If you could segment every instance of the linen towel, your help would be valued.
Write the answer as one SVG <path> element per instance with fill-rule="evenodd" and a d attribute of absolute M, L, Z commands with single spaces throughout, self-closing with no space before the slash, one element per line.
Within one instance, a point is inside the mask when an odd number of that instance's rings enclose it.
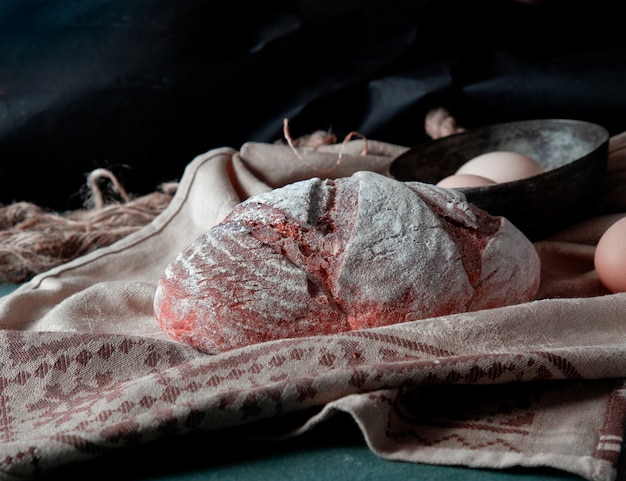
<path fill-rule="evenodd" d="M 592 481 L 616 480 L 626 412 L 626 294 L 608 294 L 593 272 L 593 252 L 600 233 L 626 210 L 626 196 L 622 180 L 626 174 L 626 133 L 611 139 L 609 171 L 596 217 L 535 243 L 542 260 L 542 283 L 537 300 L 525 304 L 423 320 L 338 335 L 284 340 L 250 346 L 218 355 L 208 355 L 171 340 L 158 328 L 151 309 L 156 283 L 169 262 L 205 230 L 219 222 L 242 199 L 300 179 L 329 174 L 337 178 L 363 169 L 388 174 L 388 164 L 407 147 L 362 140 L 295 150 L 286 145 L 247 143 L 238 150 L 226 147 L 201 154 L 186 167 L 177 192 L 167 209 L 146 227 L 113 244 L 39 275 L 0 301 L 0 479 L 25 479 L 126 446 L 200 430 L 213 437 L 222 427 L 269 436 L 295 436 L 341 412 L 351 414 L 372 451 L 384 458 L 412 462 L 491 468 L 547 466 L 573 473 Z M 307 413 L 306 421 L 294 424 L 295 413 Z"/>

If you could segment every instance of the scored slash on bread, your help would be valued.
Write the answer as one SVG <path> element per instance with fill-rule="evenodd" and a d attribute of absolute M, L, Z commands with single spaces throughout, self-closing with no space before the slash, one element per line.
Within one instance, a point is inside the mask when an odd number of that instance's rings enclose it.
<path fill-rule="evenodd" d="M 216 353 L 256 343 L 288 338 L 331 334 L 531 301 L 537 293 L 540 277 L 539 258 L 531 242 L 505 218 L 493 216 L 466 201 L 463 193 L 416 182 L 405 183 L 371 172 L 359 172 L 351 176 L 332 180 L 315 178 L 294 183 L 248 199 L 240 204 L 218 225 L 206 231 L 169 265 L 158 284 L 154 301 L 155 316 L 162 329 L 176 340 L 190 344 L 205 352 Z"/>

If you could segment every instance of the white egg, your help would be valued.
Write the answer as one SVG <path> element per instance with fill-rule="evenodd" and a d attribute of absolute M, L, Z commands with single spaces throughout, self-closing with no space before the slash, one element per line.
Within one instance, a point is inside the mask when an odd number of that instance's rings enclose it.
<path fill-rule="evenodd" d="M 596 247 L 594 258 L 594 264 L 597 275 L 604 286 L 612 292 L 626 292 L 626 217 L 617 221 L 608 228 L 601 237 Z"/>
<path fill-rule="evenodd" d="M 456 174 L 470 174 L 485 177 L 499 183 L 514 181 L 529 177 L 545 172 L 545 170 L 539 163 L 527 156 L 515 152 L 501 151 L 493 151 L 475 157 L 465 163 L 457 170 Z"/>
<path fill-rule="evenodd" d="M 436 185 L 440 187 L 449 188 L 469 188 L 495 184 L 495 181 L 485 177 L 471 174 L 453 174 L 439 181 Z"/>

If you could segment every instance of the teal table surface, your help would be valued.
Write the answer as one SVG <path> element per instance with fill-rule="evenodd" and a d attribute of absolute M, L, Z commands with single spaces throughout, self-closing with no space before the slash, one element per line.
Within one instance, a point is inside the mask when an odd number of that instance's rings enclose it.
<path fill-rule="evenodd" d="M 266 481 L 270 480 L 317 481 L 335 480 L 372 481 L 407 480 L 442 481 L 575 481 L 583 478 L 558 471 L 542 469 L 485 470 L 454 466 L 436 466 L 384 460 L 378 457 L 367 448 L 355 423 L 347 415 L 332 420 L 295 439 L 274 442 L 237 439 L 218 433 L 196 433 L 112 453 L 97 460 L 66 468 L 50 476 L 49 480 L 79 481 L 97 473 L 104 479 L 115 479 L 119 481 Z"/>

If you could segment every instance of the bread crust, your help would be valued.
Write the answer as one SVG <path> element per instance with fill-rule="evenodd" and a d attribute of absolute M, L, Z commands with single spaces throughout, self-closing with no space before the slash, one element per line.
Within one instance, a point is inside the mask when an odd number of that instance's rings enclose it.
<path fill-rule="evenodd" d="M 373 172 L 359 172 L 351 176 L 333 180 L 315 178 L 298 182 L 249 199 L 239 204 L 223 222 L 203 234 L 168 266 L 158 285 L 154 302 L 156 320 L 171 337 L 206 352 L 215 353 L 242 347 L 249 344 L 287 338 L 331 334 L 531 301 L 538 290 L 540 271 L 539 258 L 531 242 L 505 218 L 492 216 L 467 202 L 462 193 L 421 183 L 404 183 Z"/>

